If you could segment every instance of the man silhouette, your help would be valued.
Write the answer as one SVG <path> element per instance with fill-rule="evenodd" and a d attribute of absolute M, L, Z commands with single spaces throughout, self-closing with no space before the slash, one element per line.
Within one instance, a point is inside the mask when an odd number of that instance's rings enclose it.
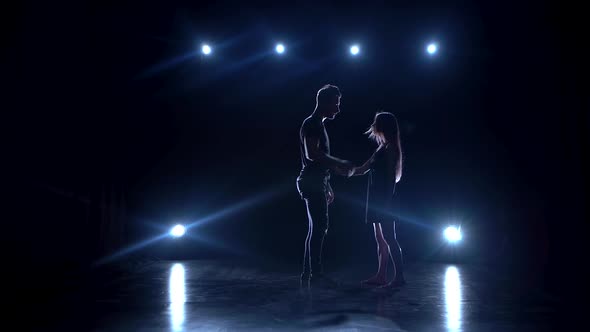
<path fill-rule="evenodd" d="M 334 193 L 330 184 L 330 169 L 344 176 L 354 166 L 348 161 L 339 159 L 330 155 L 330 143 L 324 124 L 324 120 L 332 120 L 340 111 L 339 107 L 341 96 L 338 86 L 326 85 L 317 92 L 315 111 L 303 121 L 300 131 L 300 148 L 302 164 L 302 169 L 297 180 L 297 187 L 301 197 L 305 201 L 308 218 L 308 233 L 306 238 L 303 265 L 302 282 L 334 284 L 323 274 L 322 255 L 323 243 L 329 227 L 328 206 L 334 199 Z"/>

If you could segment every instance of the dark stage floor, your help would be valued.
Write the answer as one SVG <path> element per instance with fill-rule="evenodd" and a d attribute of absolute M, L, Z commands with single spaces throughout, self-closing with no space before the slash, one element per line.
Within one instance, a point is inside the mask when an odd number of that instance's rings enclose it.
<path fill-rule="evenodd" d="M 341 285 L 338 289 L 300 288 L 297 271 L 228 260 L 204 261 L 149 261 L 95 274 L 91 281 L 64 282 L 68 290 L 61 293 L 60 300 L 31 309 L 39 314 L 38 326 L 45 325 L 41 330 L 73 331 L 243 331 L 284 330 L 291 331 L 312 329 L 323 331 L 550 331 L 556 318 L 557 301 L 526 283 L 498 277 L 491 269 L 470 265 L 449 265 L 432 263 L 410 264 L 407 268 L 407 285 L 397 290 L 378 290 L 360 287 L 358 281 L 370 274 L 372 266 L 334 271 L 330 275 L 340 277 Z"/>

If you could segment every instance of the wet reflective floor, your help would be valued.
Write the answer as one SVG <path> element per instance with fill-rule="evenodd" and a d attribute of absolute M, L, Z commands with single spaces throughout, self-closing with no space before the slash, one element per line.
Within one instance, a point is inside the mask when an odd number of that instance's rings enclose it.
<path fill-rule="evenodd" d="M 367 271 L 342 269 L 331 273 L 342 284 L 337 288 L 301 287 L 297 272 L 227 261 L 154 261 L 108 276 L 97 276 L 88 284 L 73 287 L 51 306 L 51 315 L 43 320 L 42 330 L 111 331 L 252 331 L 279 330 L 292 331 L 307 330 L 330 331 L 550 331 L 555 320 L 557 301 L 541 291 L 520 283 L 498 277 L 487 268 L 465 265 L 425 264 L 408 265 L 406 273 L 407 285 L 398 289 L 378 289 L 362 287 L 358 281 L 368 276 Z"/>

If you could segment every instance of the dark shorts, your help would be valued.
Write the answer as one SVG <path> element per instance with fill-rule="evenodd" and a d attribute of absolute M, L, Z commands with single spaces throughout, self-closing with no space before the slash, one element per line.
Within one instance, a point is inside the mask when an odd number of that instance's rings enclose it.
<path fill-rule="evenodd" d="M 328 182 L 328 178 L 306 178 L 298 177 L 296 183 L 298 191 L 302 199 L 305 199 L 311 197 L 316 197 L 319 195 L 325 196 L 327 191 Z"/>

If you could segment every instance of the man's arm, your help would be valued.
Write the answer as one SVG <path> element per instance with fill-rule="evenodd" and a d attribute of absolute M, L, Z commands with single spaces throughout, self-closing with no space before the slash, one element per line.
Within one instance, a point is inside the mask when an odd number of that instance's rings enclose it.
<path fill-rule="evenodd" d="M 335 197 L 334 192 L 331 186 L 329 180 L 327 183 L 327 193 L 326 191 L 327 199 L 327 203 L 330 204 L 333 202 Z"/>
<path fill-rule="evenodd" d="M 324 152 L 319 149 L 319 138 L 311 135 L 305 135 L 304 138 L 305 155 L 307 159 L 318 162 L 325 165 L 330 168 L 343 168 L 348 169 L 352 166 L 349 161 L 343 160 L 330 155 Z"/>

